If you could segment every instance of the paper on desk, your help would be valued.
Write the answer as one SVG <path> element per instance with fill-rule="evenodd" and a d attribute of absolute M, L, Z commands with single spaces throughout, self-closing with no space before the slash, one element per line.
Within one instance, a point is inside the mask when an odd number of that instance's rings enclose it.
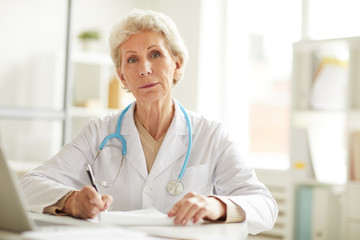
<path fill-rule="evenodd" d="M 152 207 L 152 208 L 145 209 L 132 211 L 116 211 L 100 212 L 100 221 L 102 224 L 123 225 L 132 226 L 130 225 L 145 226 L 155 226 L 174 225 L 174 219 L 169 217 L 165 214 Z"/>
<path fill-rule="evenodd" d="M 70 240 L 76 240 L 80 239 L 95 240 L 103 239 L 110 240 L 119 240 L 117 239 L 131 240 L 135 239 L 140 240 L 159 240 L 159 238 L 150 236 L 142 232 L 136 231 L 138 232 L 125 229 L 112 227 L 100 228 L 93 228 L 82 227 L 78 228 L 61 228 L 57 230 L 52 230 L 32 231 L 23 233 L 22 236 L 27 239 L 42 240 L 61 240 L 65 239 Z"/>

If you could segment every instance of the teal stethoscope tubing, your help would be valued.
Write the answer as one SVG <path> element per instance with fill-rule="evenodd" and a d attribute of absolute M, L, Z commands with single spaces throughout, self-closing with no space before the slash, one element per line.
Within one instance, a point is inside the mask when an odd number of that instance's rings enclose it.
<path fill-rule="evenodd" d="M 122 155 L 125 156 L 127 152 L 127 146 L 125 138 L 120 134 L 122 120 L 125 114 L 128 110 L 130 108 L 131 104 L 130 104 L 123 110 L 118 120 L 118 123 L 116 128 L 116 132 L 113 134 L 106 136 L 100 145 L 99 148 L 101 151 L 106 144 L 111 138 L 118 138 L 122 143 Z"/>
<path fill-rule="evenodd" d="M 115 138 L 119 139 L 122 143 L 122 155 L 126 157 L 127 151 L 127 144 L 125 138 L 120 134 L 122 121 L 125 114 L 128 110 L 132 104 L 129 104 L 122 112 L 118 120 L 118 121 L 115 134 L 111 134 L 104 138 L 102 142 L 99 147 L 99 153 L 111 138 Z M 188 147 L 185 159 L 180 173 L 177 180 L 177 183 L 179 183 L 185 172 L 188 161 L 189 158 L 192 145 L 192 131 L 190 121 L 188 116 L 185 110 L 179 102 L 178 104 L 185 117 L 188 129 L 189 139 Z"/>
<path fill-rule="evenodd" d="M 188 160 L 189 158 L 192 145 L 192 131 L 190 121 L 188 116 L 184 108 L 178 102 L 178 104 L 180 108 L 183 113 L 187 123 L 189 138 L 188 148 L 187 151 L 183 166 L 180 173 L 178 177 L 178 182 L 180 181 L 185 171 L 186 167 L 188 163 Z"/>

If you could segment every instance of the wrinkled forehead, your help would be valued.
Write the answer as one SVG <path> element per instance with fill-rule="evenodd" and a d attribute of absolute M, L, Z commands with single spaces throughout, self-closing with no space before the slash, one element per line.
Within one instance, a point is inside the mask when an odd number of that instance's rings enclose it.
<path fill-rule="evenodd" d="M 144 31 L 146 32 L 141 32 L 134 34 L 130 35 L 128 39 L 124 41 L 123 42 L 119 47 L 119 49 L 124 50 L 128 50 L 132 48 L 146 48 L 153 45 L 157 45 L 167 47 L 167 42 L 164 35 L 160 32 L 148 31 Z"/>
<path fill-rule="evenodd" d="M 128 53 L 137 53 L 148 50 L 150 48 L 154 46 L 157 46 L 161 48 L 165 51 L 169 52 L 170 56 L 174 58 L 174 57 L 169 47 L 168 42 L 165 36 L 162 32 L 152 31 L 144 31 L 132 34 L 124 41 L 119 45 L 118 49 L 120 65 L 121 65 L 121 58 L 125 56 Z"/>

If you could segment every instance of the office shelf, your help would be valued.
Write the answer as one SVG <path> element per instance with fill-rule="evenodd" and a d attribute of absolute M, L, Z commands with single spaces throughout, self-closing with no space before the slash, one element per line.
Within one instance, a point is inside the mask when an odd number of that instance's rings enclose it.
<path fill-rule="evenodd" d="M 333 189 L 346 194 L 334 194 L 333 203 L 342 202 L 339 208 L 340 212 L 338 230 L 344 239 L 357 239 L 360 227 L 358 218 L 352 214 L 359 211 L 358 204 L 360 193 L 360 178 L 355 181 L 351 178 L 350 173 L 354 167 L 351 163 L 353 154 L 352 137 L 353 133 L 360 130 L 360 37 L 355 37 L 310 41 L 303 41 L 293 44 L 293 66 L 291 128 L 291 139 L 290 150 L 291 168 L 295 180 L 293 185 L 313 188 L 314 194 L 320 189 L 324 188 L 334 191 Z M 326 225 L 329 229 L 330 223 L 329 217 L 311 231 L 319 233 L 330 230 L 322 227 Z M 342 179 L 332 182 L 331 177 L 324 179 L 319 176 L 326 172 L 334 178 L 342 174 Z M 331 169 L 334 164 L 341 167 Z M 344 195 L 347 201 L 341 200 Z"/>

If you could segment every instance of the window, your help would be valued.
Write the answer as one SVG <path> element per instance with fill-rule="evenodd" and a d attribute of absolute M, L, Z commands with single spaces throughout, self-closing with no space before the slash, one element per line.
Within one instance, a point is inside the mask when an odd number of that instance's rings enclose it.
<path fill-rule="evenodd" d="M 0 10 L 0 30 L 2 33 L 0 49 L 0 63 L 1 67 L 0 72 L 0 106 L 24 107 L 29 108 L 56 109 L 60 111 L 63 107 L 64 85 L 66 20 L 66 12 L 67 6 L 66 1 L 59 0 L 53 1 L 40 0 L 34 1 L 19 0 L 11 1 L 2 4 Z"/>
<path fill-rule="evenodd" d="M 202 13 L 202 28 L 200 56 L 200 82 L 199 105 L 200 112 L 206 115 L 223 121 L 230 129 L 232 135 L 239 144 L 245 157 L 249 159 L 255 167 L 262 168 L 289 169 L 289 163 L 290 88 L 292 60 L 292 46 L 293 42 L 300 40 L 301 18 L 301 1 L 278 0 L 270 1 L 265 0 L 243 1 L 230 0 L 225 3 L 221 1 L 213 1 L 212 7 L 205 3 Z"/>
<path fill-rule="evenodd" d="M 360 2 L 356 0 L 308 0 L 308 24 L 306 33 L 308 38 L 316 40 L 318 39 L 339 38 L 354 36 L 360 36 L 360 28 L 357 26 L 360 21 L 360 16 L 358 10 L 360 7 Z"/>
<path fill-rule="evenodd" d="M 0 13 L 0 30 L 2 34 L 0 49 L 0 140 L 8 158 L 16 162 L 40 162 L 49 159 L 61 146 L 63 138 L 62 134 L 63 124 L 65 52 L 67 2 L 60 0 L 49 1 L 45 0 L 28 1 L 24 0 L 8 0 L 1 4 Z"/>

